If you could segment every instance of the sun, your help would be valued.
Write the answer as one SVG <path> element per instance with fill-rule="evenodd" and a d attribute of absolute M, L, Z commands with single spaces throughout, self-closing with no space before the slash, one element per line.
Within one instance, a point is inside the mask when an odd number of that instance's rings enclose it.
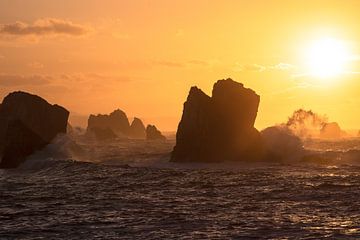
<path fill-rule="evenodd" d="M 313 76 L 324 79 L 335 77 L 345 72 L 350 56 L 348 47 L 344 41 L 339 40 L 332 38 L 325 38 L 314 41 L 310 44 L 306 52 L 306 64 L 310 75 Z"/>

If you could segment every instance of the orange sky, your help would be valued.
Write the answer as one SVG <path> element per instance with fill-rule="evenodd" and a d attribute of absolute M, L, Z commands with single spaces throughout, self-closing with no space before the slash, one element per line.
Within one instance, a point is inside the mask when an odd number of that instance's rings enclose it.
<path fill-rule="evenodd" d="M 333 121 L 338 121 L 343 128 L 360 129 L 359 65 L 360 21 L 360 0 L 328 1 L 216 0 L 212 1 L 198 0 L 128 0 L 0 0 L 0 98 L 15 90 L 24 90 L 41 95 L 51 102 L 63 105 L 72 112 L 72 120 L 77 124 L 79 116 L 95 113 L 107 113 L 119 107 L 132 116 L 137 116 L 156 124 L 161 130 L 175 130 L 182 112 L 182 106 L 191 85 L 197 85 L 209 94 L 215 80 L 230 77 L 245 84 L 262 96 L 256 126 L 260 129 L 286 120 L 293 110 L 301 107 L 325 114 Z M 347 67 L 347 74 L 341 74 L 334 80 L 319 80 L 307 75 L 304 66 L 303 54 L 306 44 L 322 37 L 332 37 L 346 42 L 355 58 Z"/>

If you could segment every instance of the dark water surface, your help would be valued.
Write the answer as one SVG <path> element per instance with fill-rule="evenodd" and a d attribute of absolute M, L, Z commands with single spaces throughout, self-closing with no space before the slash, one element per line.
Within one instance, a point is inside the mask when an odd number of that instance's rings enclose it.
<path fill-rule="evenodd" d="M 83 162 L 49 157 L 52 150 L 34 157 L 28 165 L 16 170 L 0 170 L 0 239 L 247 239 L 360 239 L 360 167 L 348 165 L 328 166 L 304 165 L 183 165 L 166 163 L 173 143 L 156 144 L 132 142 L 124 144 L 115 143 L 102 146 L 91 144 L 82 144 L 82 148 L 91 162 Z"/>

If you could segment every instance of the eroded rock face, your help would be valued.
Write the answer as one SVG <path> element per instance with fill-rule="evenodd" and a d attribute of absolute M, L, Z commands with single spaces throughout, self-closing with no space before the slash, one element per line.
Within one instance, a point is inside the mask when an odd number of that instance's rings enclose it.
<path fill-rule="evenodd" d="M 104 129 L 102 130 L 108 129 L 115 133 L 116 135 L 121 136 L 127 136 L 129 133 L 130 129 L 130 125 L 128 119 L 126 115 L 122 110 L 118 109 L 108 115 L 101 115 L 103 114 L 95 115 L 90 115 L 90 116 L 88 120 L 88 130 L 91 131 L 91 129 Z"/>
<path fill-rule="evenodd" d="M 141 119 L 135 117 L 132 122 L 130 126 L 129 135 L 131 138 L 140 139 L 145 139 L 146 137 L 146 130 L 144 125 Z"/>
<path fill-rule="evenodd" d="M 159 140 L 163 141 L 166 140 L 165 136 L 163 136 L 161 132 L 155 127 L 157 126 L 152 125 L 148 125 L 146 129 L 146 139 L 149 140 Z"/>
<path fill-rule="evenodd" d="M 16 167 L 25 161 L 26 157 L 30 155 L 36 151 L 41 149 L 51 142 L 59 133 L 66 133 L 69 112 L 63 107 L 56 105 L 51 105 L 45 100 L 38 96 L 23 92 L 14 92 L 5 97 L 0 107 L 0 155 L 1 159 L 0 168 L 11 168 Z"/>
<path fill-rule="evenodd" d="M 179 124 L 176 139 L 177 141 L 172 154 L 172 161 L 195 161 L 208 162 L 229 161 L 252 160 L 260 160 L 263 156 L 263 151 L 260 133 L 254 128 L 254 124 L 257 114 L 260 98 L 253 90 L 244 88 L 243 84 L 236 82 L 230 79 L 220 80 L 214 84 L 212 97 L 208 96 L 196 87 L 192 87 L 185 103 L 182 118 Z"/>

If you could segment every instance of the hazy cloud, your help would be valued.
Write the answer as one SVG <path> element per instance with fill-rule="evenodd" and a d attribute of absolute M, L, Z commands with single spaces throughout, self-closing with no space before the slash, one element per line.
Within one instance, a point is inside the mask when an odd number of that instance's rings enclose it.
<path fill-rule="evenodd" d="M 261 72 L 266 70 L 268 68 L 266 67 L 261 65 L 255 64 L 248 64 L 250 65 L 246 65 L 242 66 L 242 71 L 256 71 Z"/>
<path fill-rule="evenodd" d="M 196 66 L 207 67 L 212 66 L 218 63 L 218 61 L 216 60 L 211 60 L 207 61 L 194 59 L 193 60 L 183 61 L 185 62 L 178 61 L 160 60 L 155 60 L 151 61 L 151 65 L 165 66 L 168 67 L 183 67 Z"/>
<path fill-rule="evenodd" d="M 268 68 L 277 70 L 281 70 L 285 71 L 294 69 L 295 67 L 294 65 L 286 63 L 280 63 L 278 64 L 273 66 L 269 66 Z"/>
<path fill-rule="evenodd" d="M 157 61 L 153 61 L 154 66 L 155 65 L 159 65 L 169 67 L 185 67 L 185 65 L 183 63 L 179 62 L 170 61 L 160 60 L 161 61 L 155 60 Z"/>
<path fill-rule="evenodd" d="M 135 78 L 127 76 L 108 75 L 104 75 L 96 73 L 84 73 L 62 74 L 49 75 L 43 74 L 28 75 L 12 74 L 0 74 L 0 87 L 34 86 L 38 87 L 43 86 L 49 87 L 50 85 L 55 86 L 66 86 L 75 84 L 76 85 L 86 87 L 94 84 L 99 85 L 112 85 L 124 82 L 129 82 L 137 80 L 144 80 L 140 78 Z"/>
<path fill-rule="evenodd" d="M 0 35 L 21 36 L 27 36 L 32 35 L 37 36 L 60 35 L 76 36 L 80 36 L 84 35 L 88 33 L 90 29 L 84 26 L 77 24 L 73 23 L 70 21 L 60 19 L 50 18 L 40 19 L 31 24 L 26 23 L 18 21 L 14 23 L 0 24 Z"/>
<path fill-rule="evenodd" d="M 13 86 L 18 86 L 37 85 L 44 85 L 49 83 L 51 79 L 47 76 L 41 75 L 31 75 L 27 76 L 23 75 L 0 74 L 0 86 L 10 87 Z"/>
<path fill-rule="evenodd" d="M 34 69 L 40 69 L 44 68 L 44 65 L 42 63 L 38 62 L 32 62 L 27 65 L 27 66 Z"/>
<path fill-rule="evenodd" d="M 281 63 L 274 65 L 266 65 L 252 64 L 242 65 L 238 63 L 236 63 L 234 69 L 234 71 L 239 71 L 237 72 L 243 71 L 247 71 L 262 72 L 272 70 L 287 71 L 291 70 L 295 68 L 295 66 L 287 63 Z"/>
<path fill-rule="evenodd" d="M 209 66 L 210 64 L 208 61 L 198 60 L 195 59 L 193 60 L 188 61 L 188 64 L 202 66 Z"/>
<path fill-rule="evenodd" d="M 134 80 L 135 79 L 128 77 L 130 76 L 116 76 L 106 75 L 95 73 L 86 73 L 84 74 L 78 74 L 76 75 L 78 79 L 84 79 L 92 81 L 93 80 L 102 81 L 108 83 L 112 81 L 113 82 L 130 82 Z M 74 77 L 74 75 L 72 76 L 67 75 L 68 78 L 70 78 Z"/>
<path fill-rule="evenodd" d="M 293 74 L 292 77 L 295 78 L 306 78 L 311 77 L 314 75 L 311 73 L 296 73 L 298 74 Z M 360 73 L 360 71 L 342 71 L 344 72 L 340 72 L 339 74 L 344 76 L 347 75 L 359 75 Z"/>

